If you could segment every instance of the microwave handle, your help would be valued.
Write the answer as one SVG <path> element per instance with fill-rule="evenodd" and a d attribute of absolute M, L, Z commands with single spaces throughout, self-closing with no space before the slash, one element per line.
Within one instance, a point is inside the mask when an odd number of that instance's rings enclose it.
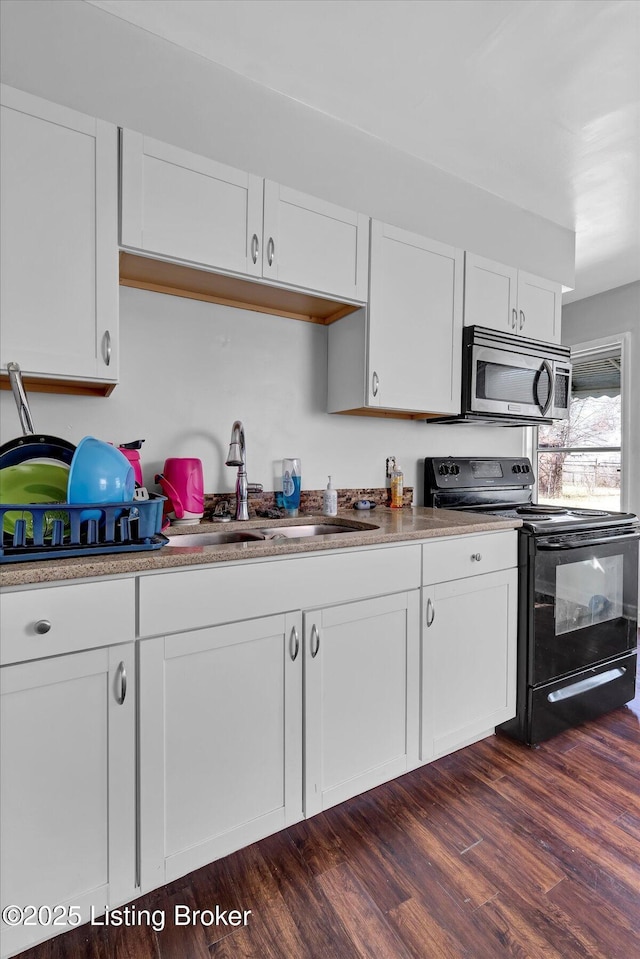
<path fill-rule="evenodd" d="M 541 405 L 541 415 L 543 418 L 547 414 L 553 403 L 555 388 L 555 383 L 554 368 L 548 359 L 542 359 L 543 368 L 547 371 L 549 378 L 549 393 L 547 401 L 543 408 Z M 540 405 L 539 400 L 537 405 Z"/>

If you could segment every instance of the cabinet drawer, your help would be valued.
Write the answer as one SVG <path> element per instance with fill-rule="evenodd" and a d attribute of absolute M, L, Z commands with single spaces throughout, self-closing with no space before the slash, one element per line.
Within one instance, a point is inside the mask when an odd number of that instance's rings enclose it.
<path fill-rule="evenodd" d="M 513 567 L 517 565 L 517 534 L 515 530 L 470 535 L 462 537 L 448 538 L 423 544 L 423 570 L 422 579 L 423 585 L 438 583 Z"/>
<path fill-rule="evenodd" d="M 250 563 L 237 563 L 141 577 L 139 587 L 139 629 L 141 637 L 176 632 L 314 606 L 329 605 L 416 588 L 420 585 L 420 545 L 416 545 L 329 553 Z"/>
<path fill-rule="evenodd" d="M 24 591 L 3 593 L 0 602 L 0 663 L 4 664 L 41 658 L 75 651 L 131 641 L 135 638 L 135 583 L 132 579 L 53 587 Z"/>

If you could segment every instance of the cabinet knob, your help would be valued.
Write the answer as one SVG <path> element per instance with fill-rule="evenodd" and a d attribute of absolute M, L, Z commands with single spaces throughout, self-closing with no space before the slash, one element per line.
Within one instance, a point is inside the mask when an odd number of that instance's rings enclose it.
<path fill-rule="evenodd" d="M 103 338 L 104 360 L 106 366 L 110 365 L 112 353 L 112 347 L 110 331 L 106 330 Z"/>
<path fill-rule="evenodd" d="M 473 561 L 477 561 L 477 562 L 481 561 L 482 557 L 481 553 L 477 553 L 471 554 L 471 560 Z"/>
<path fill-rule="evenodd" d="M 435 611 L 433 603 L 430 597 L 427 601 L 426 618 L 426 626 L 431 627 L 434 621 L 435 617 Z"/>
<path fill-rule="evenodd" d="M 52 626 L 51 622 L 45 619 L 35 622 L 35 632 L 42 635 L 48 633 Z"/>
<path fill-rule="evenodd" d="M 298 633 L 296 627 L 294 626 L 291 631 L 290 638 L 290 657 L 292 661 L 295 661 L 298 655 L 299 649 L 299 642 Z"/>
<path fill-rule="evenodd" d="M 127 676 L 124 662 L 121 661 L 118 667 L 119 687 L 119 692 L 116 697 L 116 699 L 119 705 L 123 705 L 125 701 L 127 690 Z"/>
<path fill-rule="evenodd" d="M 315 624 L 314 624 L 311 631 L 310 646 L 311 657 L 314 658 L 316 657 L 319 651 L 320 645 L 320 638 L 318 630 Z M 315 637 L 315 643 L 313 642 Z"/>

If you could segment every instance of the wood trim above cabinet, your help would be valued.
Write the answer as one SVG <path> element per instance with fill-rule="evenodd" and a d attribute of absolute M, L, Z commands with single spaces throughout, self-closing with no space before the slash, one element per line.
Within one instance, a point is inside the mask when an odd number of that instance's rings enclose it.
<path fill-rule="evenodd" d="M 38 375 L 33 375 L 23 371 L 23 380 L 28 392 L 101 397 L 107 397 L 112 393 L 117 384 L 115 382 L 85 381 L 69 379 L 50 378 Z M 1 372 L 0 377 L 0 390 L 11 390 L 9 379 L 7 372 Z"/>
<path fill-rule="evenodd" d="M 210 272 L 167 261 L 158 260 L 125 252 L 120 252 L 120 285 L 209 302 L 324 325 L 328 325 L 360 308 L 357 304 L 343 303 L 297 291 L 268 285 L 262 281 L 256 282 L 238 277 Z"/>

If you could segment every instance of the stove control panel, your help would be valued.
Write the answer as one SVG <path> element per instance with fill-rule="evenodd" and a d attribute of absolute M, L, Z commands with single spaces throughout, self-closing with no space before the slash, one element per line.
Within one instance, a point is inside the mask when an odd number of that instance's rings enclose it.
<path fill-rule="evenodd" d="M 424 471 L 425 495 L 427 490 L 450 489 L 489 489 L 499 487 L 515 487 L 528 490 L 533 484 L 535 479 L 531 463 L 526 457 L 512 458 L 495 457 L 497 458 L 438 457 L 432 458 L 426 457 Z"/>

